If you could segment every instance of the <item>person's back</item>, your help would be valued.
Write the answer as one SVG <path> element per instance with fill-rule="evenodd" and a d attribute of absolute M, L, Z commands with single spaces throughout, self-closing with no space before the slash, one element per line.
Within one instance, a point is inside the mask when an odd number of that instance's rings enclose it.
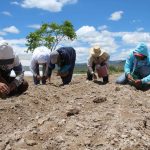
<path fill-rule="evenodd" d="M 50 59 L 50 53 L 48 48 L 43 46 L 39 47 L 37 47 L 34 51 L 32 56 L 30 68 L 32 73 L 33 73 L 33 77 L 34 83 L 35 85 L 40 84 L 40 81 L 42 81 L 42 84 L 46 84 L 46 80 L 48 79 L 48 67 Z M 40 73 L 40 65 L 42 68 L 42 76 Z"/>
<path fill-rule="evenodd" d="M 69 84 L 71 82 L 74 68 L 76 59 L 76 52 L 74 48 L 70 47 L 62 47 L 58 49 L 57 50 L 52 52 L 50 55 L 50 66 L 49 64 L 50 76 L 51 76 L 52 71 L 55 67 L 56 63 L 58 66 L 58 71 L 57 75 L 60 76 L 63 82 L 63 84 Z"/>

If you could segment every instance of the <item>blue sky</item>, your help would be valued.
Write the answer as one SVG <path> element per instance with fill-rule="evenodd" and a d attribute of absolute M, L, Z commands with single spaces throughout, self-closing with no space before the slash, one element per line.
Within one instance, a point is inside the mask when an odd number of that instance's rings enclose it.
<path fill-rule="evenodd" d="M 29 59 L 28 55 L 24 52 L 27 48 L 25 45 L 26 37 L 30 32 L 34 31 L 39 28 L 41 24 L 46 22 L 48 23 L 55 22 L 60 24 L 66 20 L 71 21 L 74 26 L 75 30 L 77 34 L 77 39 L 72 42 L 63 42 L 58 46 L 72 46 L 76 49 L 77 55 L 77 62 L 86 62 L 89 54 L 89 49 L 94 45 L 100 45 L 101 49 L 107 51 L 110 55 L 111 60 L 125 59 L 127 56 L 130 50 L 134 49 L 139 42 L 145 42 L 150 49 L 150 28 L 149 13 L 150 0 L 40 0 L 1 0 L 0 11 L 0 40 L 7 40 L 13 47 L 15 51 L 19 54 L 21 59 L 23 63 L 28 63 L 24 59 Z"/>

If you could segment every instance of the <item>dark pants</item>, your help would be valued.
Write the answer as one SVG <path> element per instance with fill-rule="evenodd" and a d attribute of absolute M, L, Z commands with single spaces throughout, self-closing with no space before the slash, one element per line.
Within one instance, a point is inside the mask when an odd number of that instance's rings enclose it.
<path fill-rule="evenodd" d="M 87 80 L 93 80 L 93 76 L 89 70 L 87 72 Z M 109 81 L 109 76 L 105 76 L 104 78 L 103 76 L 103 82 L 106 83 Z M 93 71 L 95 71 L 95 64 L 93 62 L 92 67 Z"/>
<path fill-rule="evenodd" d="M 33 80 L 35 85 L 40 84 L 40 80 L 37 79 L 37 77 L 33 76 Z M 40 75 L 39 64 L 36 64 L 35 73 L 36 71 L 37 75 Z M 42 84 L 46 84 L 46 77 L 44 76 L 42 76 L 42 80 L 41 78 Z M 42 65 L 42 72 L 44 75 L 46 68 L 46 64 Z"/>
<path fill-rule="evenodd" d="M 33 80 L 35 85 L 40 84 L 40 80 L 37 79 L 37 77 L 33 76 Z M 46 84 L 46 77 L 44 75 L 41 80 L 42 82 L 42 84 Z"/>
<path fill-rule="evenodd" d="M 20 86 L 19 84 L 18 88 L 17 86 L 16 88 L 17 89 L 15 89 L 9 93 L 9 96 L 12 96 L 18 94 L 20 95 L 21 94 L 27 90 L 29 85 L 28 84 L 28 83 L 25 79 Z M 10 83 L 16 78 L 12 77 L 9 77 L 6 81 L 9 83 Z"/>
<path fill-rule="evenodd" d="M 71 62 L 71 66 L 68 72 L 70 73 L 65 77 L 61 77 L 63 84 L 69 84 L 71 82 L 74 68 L 75 67 L 76 53 L 74 50 L 72 53 L 71 59 L 72 61 Z"/>

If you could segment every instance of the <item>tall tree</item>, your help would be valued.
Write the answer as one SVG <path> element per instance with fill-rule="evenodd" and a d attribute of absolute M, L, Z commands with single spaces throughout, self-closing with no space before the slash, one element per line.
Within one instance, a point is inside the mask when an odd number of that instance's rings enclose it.
<path fill-rule="evenodd" d="M 60 25 L 56 23 L 50 23 L 52 24 L 45 23 L 41 25 L 40 29 L 39 29 L 34 32 L 32 32 L 26 37 L 27 41 L 26 46 L 27 44 L 27 48 L 28 46 L 27 52 L 33 52 L 36 47 L 41 46 L 45 46 L 49 48 L 51 52 L 52 51 L 55 50 L 57 45 L 64 39 L 66 39 L 66 38 L 72 41 L 76 38 L 76 34 L 72 24 L 70 21 L 66 21 L 61 25 Z"/>

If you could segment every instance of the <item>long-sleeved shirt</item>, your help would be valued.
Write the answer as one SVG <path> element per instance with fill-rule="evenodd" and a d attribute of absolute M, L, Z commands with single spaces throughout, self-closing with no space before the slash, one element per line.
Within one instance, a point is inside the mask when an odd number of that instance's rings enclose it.
<path fill-rule="evenodd" d="M 60 58 L 59 57 L 59 61 L 57 65 L 58 65 L 58 70 L 59 68 L 60 72 L 65 72 L 70 70 L 71 68 L 72 70 L 72 66 L 74 66 L 76 58 L 76 54 L 75 50 L 71 47 L 62 47 L 56 50 L 59 54 Z M 51 77 L 52 70 L 55 68 L 55 64 L 52 64 L 50 61 L 49 66 L 49 73 Z"/>
<path fill-rule="evenodd" d="M 12 64 L 6 65 L 0 65 L 0 74 L 3 78 L 7 80 L 10 75 L 11 71 L 13 70 L 15 72 L 16 76 L 14 80 L 15 81 L 11 81 L 18 87 L 21 83 L 22 84 L 24 76 L 24 72 L 18 56 L 16 55 L 14 59 L 14 62 Z"/>
<path fill-rule="evenodd" d="M 135 57 L 133 53 L 135 52 L 131 52 L 126 60 L 124 68 L 125 74 L 131 74 L 135 72 L 133 71 L 135 71 L 142 67 L 143 66 L 150 66 L 150 61 L 148 56 L 147 58 L 143 60 L 139 60 Z M 141 78 L 142 83 L 145 83 L 150 82 L 150 74 L 147 76 L 142 79 Z"/>
<path fill-rule="evenodd" d="M 102 63 L 107 65 L 108 68 L 108 60 L 104 61 L 102 61 L 100 57 L 98 57 L 90 56 L 88 60 L 87 66 L 89 71 L 90 71 L 91 75 L 94 71 L 92 67 L 94 63 L 96 65 L 101 65 Z"/>
<path fill-rule="evenodd" d="M 42 65 L 43 69 L 44 67 L 43 72 L 43 76 L 47 76 L 48 74 L 48 67 L 50 59 L 49 49 L 43 46 L 39 47 L 37 47 L 34 51 L 33 55 L 32 56 L 30 67 L 30 69 L 33 74 L 33 76 L 39 75 L 39 65 Z"/>

